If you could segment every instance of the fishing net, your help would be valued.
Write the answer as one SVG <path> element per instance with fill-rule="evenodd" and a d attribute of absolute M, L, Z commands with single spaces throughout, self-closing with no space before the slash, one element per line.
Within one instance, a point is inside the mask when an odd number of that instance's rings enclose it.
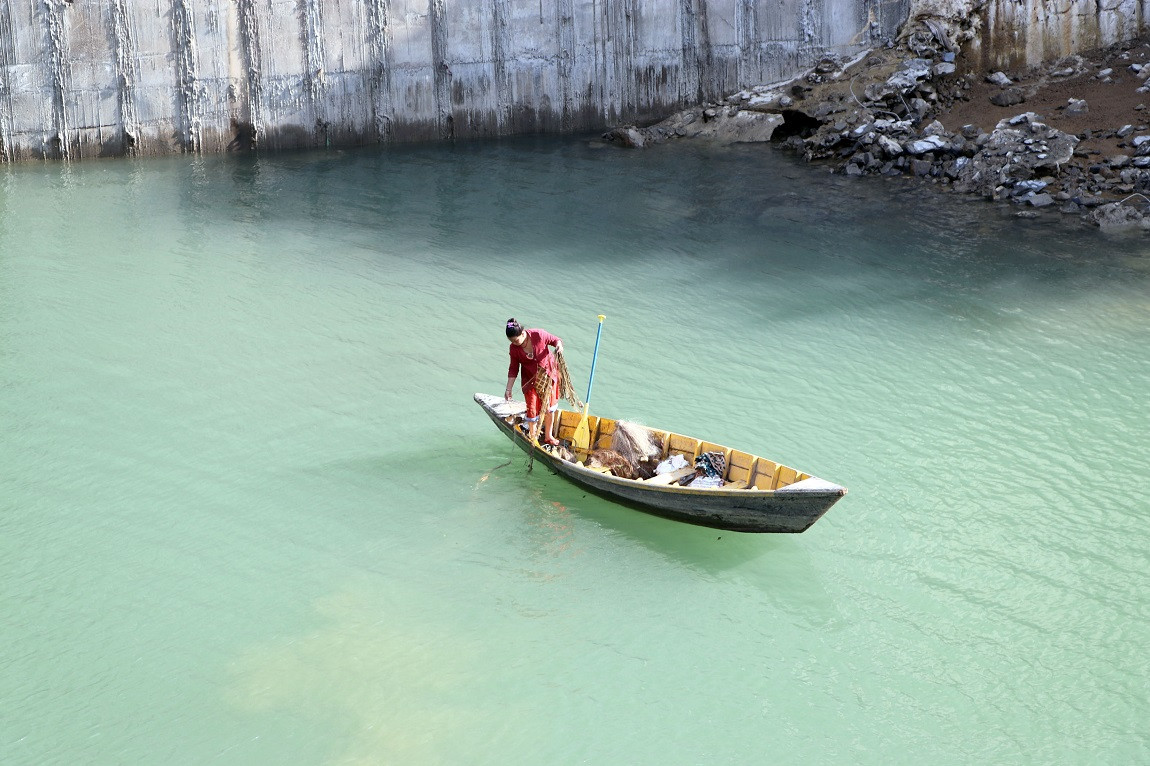
<path fill-rule="evenodd" d="M 580 409 L 584 407 L 584 403 L 579 398 L 572 383 L 570 374 L 566 364 L 565 359 L 562 353 L 557 353 L 557 367 L 559 371 L 560 378 L 559 382 L 560 388 L 559 394 L 561 399 L 567 399 L 570 404 L 576 409 Z"/>
<path fill-rule="evenodd" d="M 662 441 L 655 432 L 639 424 L 623 420 L 617 421 L 612 441 L 612 449 L 623 457 L 641 478 L 649 478 L 654 474 L 654 470 L 662 455 L 664 447 Z"/>
<path fill-rule="evenodd" d="M 567 399 L 575 409 L 582 409 L 584 404 L 578 397 L 573 386 L 568 368 L 562 353 L 555 352 L 557 362 L 559 399 Z M 540 367 L 535 377 L 535 389 L 545 411 L 557 402 L 551 400 L 552 392 L 552 379 L 544 368 Z"/>
<path fill-rule="evenodd" d="M 589 454 L 587 465 L 591 468 L 601 468 L 608 469 L 613 474 L 621 478 L 634 479 L 639 477 L 636 466 L 616 450 L 609 449 L 599 449 Z"/>
<path fill-rule="evenodd" d="M 581 409 L 584 405 L 578 398 L 571 381 L 571 377 L 562 353 L 555 352 L 556 368 L 558 375 L 558 393 L 560 399 L 566 399 L 577 409 Z M 549 411 L 557 402 L 553 397 L 553 379 L 545 368 L 540 365 L 534 377 L 534 385 L 535 391 L 541 403 L 541 414 Z M 537 440 L 542 420 L 531 423 L 527 429 L 527 435 L 533 441 Z"/>

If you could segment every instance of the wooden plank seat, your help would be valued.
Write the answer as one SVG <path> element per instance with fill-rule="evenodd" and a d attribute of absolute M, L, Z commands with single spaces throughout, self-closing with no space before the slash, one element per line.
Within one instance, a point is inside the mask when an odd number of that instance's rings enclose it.
<path fill-rule="evenodd" d="M 675 471 L 656 475 L 643 481 L 648 484 L 663 485 L 669 485 L 674 483 L 686 476 L 691 474 L 695 471 L 693 466 L 688 466 Z"/>

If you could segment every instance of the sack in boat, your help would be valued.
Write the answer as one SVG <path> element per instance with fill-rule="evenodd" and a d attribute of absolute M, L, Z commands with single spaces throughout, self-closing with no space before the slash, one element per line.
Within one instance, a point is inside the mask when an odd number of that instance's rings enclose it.
<path fill-rule="evenodd" d="M 658 464 L 655 469 L 656 474 L 672 473 L 688 466 L 688 462 L 683 455 L 677 453 Z"/>

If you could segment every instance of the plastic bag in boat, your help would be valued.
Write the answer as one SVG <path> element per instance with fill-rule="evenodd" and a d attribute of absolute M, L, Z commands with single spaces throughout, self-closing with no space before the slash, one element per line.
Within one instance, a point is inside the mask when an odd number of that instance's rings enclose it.
<path fill-rule="evenodd" d="M 655 470 L 656 474 L 670 473 L 688 466 L 686 459 L 680 454 L 676 454 L 659 463 Z"/>

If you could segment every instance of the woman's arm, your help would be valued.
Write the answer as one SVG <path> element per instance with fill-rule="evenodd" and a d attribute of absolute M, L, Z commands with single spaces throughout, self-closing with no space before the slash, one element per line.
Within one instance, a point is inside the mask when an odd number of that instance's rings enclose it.
<path fill-rule="evenodd" d="M 508 378 L 513 382 L 516 377 L 518 376 L 520 368 L 520 361 L 515 354 L 513 350 L 509 350 L 510 361 L 508 369 Z"/>
<path fill-rule="evenodd" d="M 512 390 L 516 377 L 512 376 L 508 378 L 507 385 L 505 391 L 505 399 L 510 401 L 512 397 Z"/>
<path fill-rule="evenodd" d="M 555 347 L 557 353 L 563 353 L 563 344 L 560 338 L 551 334 L 544 330 L 539 330 L 541 338 L 544 342 L 547 345 Z"/>

